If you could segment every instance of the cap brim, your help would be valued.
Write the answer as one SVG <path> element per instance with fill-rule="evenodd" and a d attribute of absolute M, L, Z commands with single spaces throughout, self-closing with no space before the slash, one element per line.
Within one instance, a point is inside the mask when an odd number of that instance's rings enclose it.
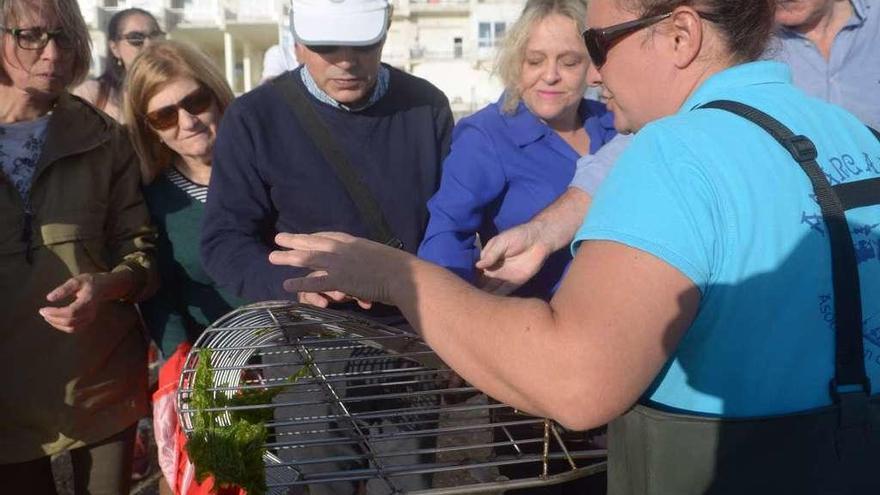
<path fill-rule="evenodd" d="M 295 12 L 292 16 L 292 29 L 295 41 L 305 45 L 326 45 L 365 46 L 379 42 L 385 35 L 388 8 L 369 12 L 351 13 L 340 16 L 329 16 L 325 13 Z"/>

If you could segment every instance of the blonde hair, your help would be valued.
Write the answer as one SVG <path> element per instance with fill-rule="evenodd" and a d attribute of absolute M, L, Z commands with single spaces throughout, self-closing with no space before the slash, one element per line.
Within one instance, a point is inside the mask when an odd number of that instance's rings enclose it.
<path fill-rule="evenodd" d="M 233 93 L 219 69 L 198 49 L 190 44 L 178 41 L 169 40 L 149 44 L 137 57 L 128 71 L 125 88 L 124 115 L 125 121 L 130 127 L 132 144 L 142 163 L 142 176 L 145 183 L 149 183 L 165 168 L 170 165 L 174 152 L 160 141 L 155 131 L 144 120 L 149 101 L 173 80 L 184 78 L 192 79 L 210 90 L 214 97 L 221 116 L 234 97 Z"/>
<path fill-rule="evenodd" d="M 43 15 L 48 11 L 54 14 L 60 23 L 60 27 L 73 43 L 70 49 L 74 61 L 70 79 L 64 86 L 70 87 L 80 84 L 88 74 L 91 62 L 91 40 L 87 26 L 81 14 L 78 2 L 74 0 L 1 0 L 0 5 L 0 25 L 12 29 L 28 8 L 37 8 L 38 13 Z M 0 36 L 0 53 L 5 53 L 6 36 Z M 0 76 L 8 79 L 8 75 L 0 64 Z"/>
<path fill-rule="evenodd" d="M 585 31 L 586 7 L 586 0 L 528 0 L 518 20 L 510 27 L 505 36 L 498 54 L 496 69 L 505 89 L 502 111 L 509 114 L 515 111 L 521 100 L 521 93 L 519 85 L 526 47 L 532 27 L 552 14 L 557 14 L 573 20 L 576 24 L 579 33 Z"/>

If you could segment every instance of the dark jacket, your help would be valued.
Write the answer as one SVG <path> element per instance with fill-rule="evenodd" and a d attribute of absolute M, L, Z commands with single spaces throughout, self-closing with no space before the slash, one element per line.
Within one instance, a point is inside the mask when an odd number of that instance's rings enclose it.
<path fill-rule="evenodd" d="M 156 279 L 153 264 L 154 234 L 140 189 L 141 179 L 137 158 L 122 127 L 78 98 L 66 94 L 60 98 L 49 121 L 45 143 L 33 180 L 28 209 L 10 181 L 0 180 L 0 373 L 6 380 L 0 391 L 0 463 L 23 462 L 102 440 L 125 429 L 147 412 L 146 343 L 134 304 L 122 301 L 102 303 L 94 324 L 70 335 L 51 327 L 36 311 L 47 305 L 46 294 L 76 274 L 132 269 L 143 283 L 133 301 L 149 295 Z M 31 229 L 27 224 L 27 210 L 32 211 Z"/>
<path fill-rule="evenodd" d="M 268 263 L 268 254 L 274 248 L 273 237 L 278 232 L 309 233 L 323 231 L 341 231 L 364 237 L 368 231 L 345 188 L 325 161 L 275 87 L 268 83 L 236 100 L 225 112 L 214 150 L 213 170 L 202 234 L 202 256 L 206 270 L 218 283 L 249 300 L 289 299 L 294 296 L 283 291 L 282 282 L 288 278 L 304 275 L 305 270 L 274 266 Z M 388 92 L 373 105 L 363 111 L 349 112 L 332 107 L 309 96 L 311 102 L 378 203 L 393 232 L 410 252 L 415 252 L 423 236 L 427 221 L 426 203 L 438 187 L 441 163 L 448 151 L 453 120 L 446 96 L 428 82 L 392 68 Z M 302 85 L 299 70 L 282 75 Z"/>

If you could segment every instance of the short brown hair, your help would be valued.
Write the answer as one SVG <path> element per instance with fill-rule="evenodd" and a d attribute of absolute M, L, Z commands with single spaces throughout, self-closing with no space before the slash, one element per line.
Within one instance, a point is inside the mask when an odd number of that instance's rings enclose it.
<path fill-rule="evenodd" d="M 514 113 L 521 99 L 521 93 L 519 86 L 523 62 L 530 31 L 534 25 L 553 14 L 558 14 L 574 21 L 579 33 L 584 31 L 586 15 L 586 0 L 529 0 L 524 7 L 520 16 L 506 33 L 497 57 L 496 70 L 505 88 L 502 111 L 506 113 Z"/>
<path fill-rule="evenodd" d="M 91 41 L 87 26 L 81 14 L 78 2 L 74 0 L 1 0 L 0 5 L 0 25 L 9 28 L 15 27 L 20 17 L 28 7 L 36 9 L 41 14 L 47 10 L 55 14 L 60 23 L 60 27 L 70 38 L 72 42 L 71 50 L 74 60 L 70 81 L 66 82 L 65 87 L 77 86 L 85 79 L 89 72 L 91 61 Z M 6 37 L 0 35 L 0 54 L 4 48 Z M 7 77 L 8 76 L 0 65 L 0 75 Z"/>
<path fill-rule="evenodd" d="M 189 78 L 209 89 L 215 98 L 221 115 L 234 98 L 234 94 L 216 65 L 196 47 L 184 42 L 169 40 L 150 44 L 138 55 L 128 72 L 126 82 L 127 91 L 124 104 L 124 117 L 131 129 L 131 138 L 134 148 L 142 162 L 142 175 L 145 182 L 149 182 L 170 163 L 173 153 L 167 146 L 160 142 L 157 135 L 145 122 L 146 109 L 149 102 L 168 83 L 179 78 Z"/>
<path fill-rule="evenodd" d="M 680 6 L 689 6 L 711 18 L 712 23 L 725 38 L 728 50 L 735 62 L 740 63 L 754 61 L 762 56 L 774 31 L 774 18 L 776 7 L 776 0 L 617 0 L 621 7 L 644 17 L 659 15 L 670 12 Z"/>

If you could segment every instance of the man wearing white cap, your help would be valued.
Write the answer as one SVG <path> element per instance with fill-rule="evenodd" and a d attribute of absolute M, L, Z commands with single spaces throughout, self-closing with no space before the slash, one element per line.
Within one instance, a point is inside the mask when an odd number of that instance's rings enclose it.
<path fill-rule="evenodd" d="M 281 285 L 284 280 L 305 274 L 301 270 L 271 265 L 267 259 L 277 232 L 342 231 L 394 244 L 414 254 L 424 234 L 428 216 L 426 204 L 438 187 L 442 160 L 448 152 L 453 121 L 447 98 L 431 83 L 379 62 L 392 8 L 387 0 L 292 0 L 291 25 L 299 68 L 285 73 L 237 99 L 227 108 L 219 129 L 214 154 L 208 204 L 202 227 L 202 258 L 205 270 L 215 281 L 247 300 L 256 301 L 290 298 Z M 298 301 L 355 312 L 363 311 L 341 294 L 299 293 Z M 406 324 L 396 308 L 378 305 L 362 314 L 394 326 Z M 285 454 L 314 457 L 343 457 L 358 454 L 343 444 L 335 452 L 303 452 L 309 449 L 285 449 Z M 310 493 L 352 493 L 363 488 L 345 482 L 310 486 Z M 420 445 L 388 446 L 396 452 L 390 462 L 418 463 L 420 459 L 397 455 L 406 451 L 417 451 Z M 430 476 L 402 481 L 407 491 L 424 488 Z M 367 485 L 367 492 L 387 493 L 389 488 Z M 364 467 L 353 461 L 341 469 Z M 333 411 L 314 411 L 316 417 Z"/>

